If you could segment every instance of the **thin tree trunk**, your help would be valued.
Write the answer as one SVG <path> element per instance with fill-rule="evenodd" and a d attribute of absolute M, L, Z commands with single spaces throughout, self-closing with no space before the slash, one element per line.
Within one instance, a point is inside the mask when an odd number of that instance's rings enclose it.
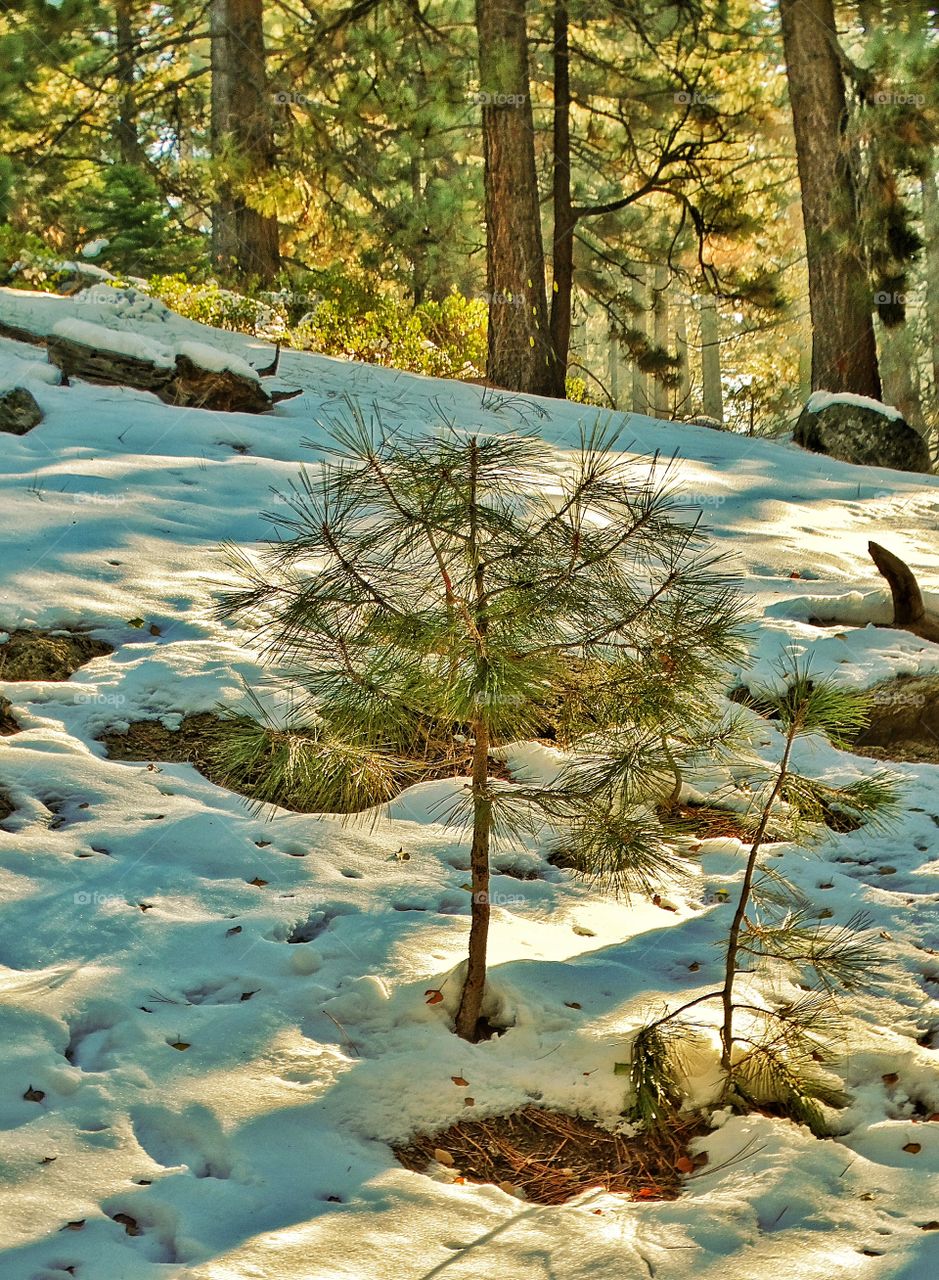
<path fill-rule="evenodd" d="M 485 200 L 487 235 L 487 285 L 489 300 L 487 377 L 492 384 L 513 390 L 550 395 L 554 388 L 534 145 L 534 130 L 529 81 L 525 0 L 476 0 L 485 170 Z"/>
<path fill-rule="evenodd" d="M 614 331 L 610 329 L 608 335 L 608 371 L 609 391 L 613 409 L 619 408 L 619 383 L 620 361 L 619 339 Z"/>
<path fill-rule="evenodd" d="M 680 300 L 675 309 L 675 336 L 677 353 L 679 361 L 679 385 L 677 391 L 674 414 L 675 418 L 679 418 L 689 413 L 691 404 L 691 377 L 688 344 L 686 307 L 684 300 Z"/>
<path fill-rule="evenodd" d="M 645 337 L 648 337 L 648 326 L 646 270 L 644 264 L 635 263 L 631 270 L 637 281 L 634 292 L 639 309 L 633 322 L 635 329 Z M 632 365 L 632 375 L 631 398 L 633 413 L 647 414 L 649 405 L 648 375 L 644 373 L 634 358 Z"/>
<path fill-rule="evenodd" d="M 725 1075 L 725 1083 L 729 1084 L 732 1070 L 733 1030 L 733 995 L 740 935 L 749 902 L 759 852 L 768 829 L 772 809 L 782 789 L 787 774 L 795 733 L 791 730 L 788 736 L 775 785 L 765 806 L 751 844 L 740 894 L 728 937 L 725 958 L 725 974 L 722 995 L 723 1016 L 721 1030 L 722 1054 L 722 1065 Z"/>
<path fill-rule="evenodd" d="M 921 181 L 922 206 L 924 226 L 926 281 L 926 305 L 930 344 L 932 383 L 934 406 L 939 406 L 939 198 L 936 186 L 936 166 L 934 154 L 930 153 L 929 166 Z"/>
<path fill-rule="evenodd" d="M 135 76 L 137 57 L 137 43 L 133 23 L 132 0 L 116 0 L 115 13 L 116 37 L 116 63 L 118 86 L 118 109 L 115 127 L 115 134 L 121 162 L 125 164 L 141 165 L 145 159 L 138 133 Z"/>
<path fill-rule="evenodd" d="M 550 329 L 553 358 L 552 369 L 553 394 L 559 398 L 566 398 L 566 381 L 570 340 L 573 278 L 573 245 L 576 220 L 573 213 L 571 190 L 569 49 L 569 18 L 566 0 L 554 0 L 554 25 L 553 203 L 553 285 L 550 313 Z"/>
<path fill-rule="evenodd" d="M 245 188 L 269 175 L 273 167 L 273 140 L 269 90 L 266 79 L 262 0 L 212 0 L 210 24 L 212 76 L 211 95 L 212 123 L 212 154 L 221 171 L 213 211 L 213 256 L 220 271 L 269 284 L 280 266 L 277 216 L 261 213 L 247 202 Z"/>
<path fill-rule="evenodd" d="M 489 792 L 489 752 L 491 735 L 488 708 L 483 706 L 473 723 L 474 745 L 472 773 L 473 831 L 471 850 L 471 924 L 466 976 L 456 1019 L 456 1031 L 461 1038 L 476 1042 L 486 982 L 487 950 L 490 915 L 489 885 L 490 873 L 489 859 L 492 818 L 492 802 Z M 472 437 L 470 444 L 469 557 L 473 568 L 473 596 L 472 619 L 478 663 L 486 664 L 488 623 L 486 596 L 485 566 L 479 548 L 477 490 L 479 458 L 477 439 Z"/>
<path fill-rule="evenodd" d="M 489 886 L 490 874 L 489 853 L 490 841 L 491 805 L 487 796 L 489 743 L 485 723 L 479 722 L 475 727 L 475 741 L 472 775 L 473 801 L 473 833 L 471 849 L 471 924 L 466 975 L 456 1019 L 456 1031 L 460 1037 L 471 1042 L 476 1040 L 486 980 L 488 935 L 490 920 Z"/>
<path fill-rule="evenodd" d="M 665 264 L 657 264 L 655 269 L 653 309 L 653 341 L 657 349 L 667 349 L 669 332 L 668 327 L 669 312 L 667 295 L 668 269 Z M 653 383 L 653 415 L 658 418 L 669 418 L 669 390 L 662 378 L 654 378 Z"/>
<path fill-rule="evenodd" d="M 833 0 L 780 0 L 780 13 L 801 190 L 809 279 L 809 295 L 813 335 L 812 388 L 852 392 L 880 399 L 881 391 L 872 315 L 872 294 L 862 250 L 856 208 L 856 192 L 844 136 L 847 118 L 845 89 L 837 42 Z"/>
<path fill-rule="evenodd" d="M 723 424 L 723 403 L 721 373 L 719 315 L 715 298 L 711 295 L 707 294 L 701 297 L 700 314 L 700 326 L 702 381 L 702 410 L 705 415 Z"/>
<path fill-rule="evenodd" d="M 879 327 L 880 364 L 885 402 L 898 408 L 907 422 L 919 430 L 922 426 L 922 412 L 918 382 L 917 352 L 907 319 L 898 325 Z"/>

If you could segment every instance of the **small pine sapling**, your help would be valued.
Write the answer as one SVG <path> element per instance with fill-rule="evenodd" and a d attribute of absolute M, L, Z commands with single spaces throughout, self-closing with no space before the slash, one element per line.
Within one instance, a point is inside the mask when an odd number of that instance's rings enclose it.
<path fill-rule="evenodd" d="M 821 1136 L 826 1130 L 821 1104 L 837 1105 L 844 1097 L 820 1066 L 833 1064 L 840 1023 L 837 996 L 871 984 L 882 956 L 865 914 L 857 913 L 841 925 L 827 924 L 804 895 L 759 861 L 768 839 L 806 843 L 827 831 L 844 831 L 888 821 L 898 802 L 898 778 L 880 771 L 839 788 L 799 774 L 793 766 L 793 752 L 798 739 L 816 733 L 836 746 L 848 746 L 868 718 L 868 697 L 824 679 L 812 679 L 807 665 L 794 662 L 784 670 L 784 692 L 765 692 L 750 699 L 753 707 L 771 718 L 782 736 L 782 753 L 775 768 L 757 767 L 751 772 L 757 798 L 754 825 L 732 920 L 723 948 L 724 983 L 641 1027 L 635 1039 L 630 1071 L 635 1119 L 665 1124 L 680 1104 L 679 1076 L 683 1055 L 709 1023 L 691 1021 L 687 1011 L 712 1006 L 719 1014 L 720 1062 L 724 1100 L 743 1109 L 755 1104 L 774 1105 Z M 754 981 L 763 972 L 773 979 L 789 976 L 803 989 L 798 998 L 782 999 L 764 995 Z M 809 972 L 814 976 L 812 986 L 802 981 Z"/>
<path fill-rule="evenodd" d="M 656 799 L 675 799 L 680 767 L 716 747 L 729 730 L 715 723 L 714 681 L 741 652 L 742 606 L 732 585 L 709 557 L 695 511 L 682 505 L 668 477 L 612 451 L 616 436 L 601 426 L 583 434 L 572 465 L 534 438 L 466 433 L 451 424 L 420 438 L 389 434 L 350 404 L 351 421 L 334 434 L 334 449 L 316 477 L 305 472 L 290 495 L 285 538 L 252 556 L 234 554 L 244 586 L 222 599 L 220 614 L 251 618 L 266 657 L 304 696 L 280 726 L 247 716 L 233 727 L 224 765 L 257 798 L 315 810 L 351 813 L 379 805 L 420 778 L 459 774 L 457 744 L 469 742 L 471 775 L 459 801 L 440 819 L 464 824 L 470 832 L 471 920 L 467 966 L 455 1022 L 458 1034 L 471 1041 L 480 1035 L 490 914 L 490 853 L 494 840 L 549 826 L 575 868 L 626 890 L 644 890 L 682 868 L 654 809 Z M 535 737 L 552 741 L 570 760 L 550 786 L 527 785 L 492 776 L 493 749 Z"/>

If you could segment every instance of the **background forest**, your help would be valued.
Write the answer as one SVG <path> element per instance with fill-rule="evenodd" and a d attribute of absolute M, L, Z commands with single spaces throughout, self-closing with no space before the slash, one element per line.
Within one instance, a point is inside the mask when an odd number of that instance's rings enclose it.
<path fill-rule="evenodd" d="M 935 177 L 937 129 L 936 14 L 929 4 L 691 1 L 665 6 L 640 0 L 478 1 L 456 0 L 211 0 L 203 4 L 13 0 L 0 17 L 0 282 L 39 289 L 67 289 L 78 265 L 149 280 L 151 290 L 188 316 L 307 349 L 684 419 L 705 415 L 739 431 L 782 430 L 812 387 L 881 396 L 923 431 L 939 421 L 939 213 Z"/>

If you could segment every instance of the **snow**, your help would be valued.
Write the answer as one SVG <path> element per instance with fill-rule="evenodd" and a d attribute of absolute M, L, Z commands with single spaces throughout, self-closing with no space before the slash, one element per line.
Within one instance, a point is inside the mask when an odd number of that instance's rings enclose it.
<path fill-rule="evenodd" d="M 203 342 L 183 342 L 177 348 L 177 354 L 187 357 L 200 368 L 217 373 L 228 371 L 251 380 L 260 381 L 258 373 L 247 361 Z"/>
<path fill-rule="evenodd" d="M 939 1209 L 939 1081 L 925 1032 L 939 1028 L 939 774 L 935 765 L 897 765 L 909 784 L 903 816 L 891 830 L 845 833 L 810 851 L 779 845 L 772 863 L 843 922 L 862 907 L 887 938 L 881 984 L 846 1004 L 849 1108 L 838 1114 L 838 1138 L 823 1142 L 783 1119 L 724 1115 L 699 1144 L 710 1156 L 675 1203 L 635 1203 L 597 1192 L 561 1209 L 525 1204 L 499 1190 L 407 1173 L 387 1144 L 465 1115 L 467 1095 L 481 1116 L 535 1100 L 615 1122 L 625 1099 L 614 1065 L 628 1057 L 630 1031 L 649 1008 L 690 998 L 713 982 L 742 850 L 733 838 L 703 841 L 692 882 L 662 891 L 673 909 L 605 897 L 549 864 L 538 839 L 498 850 L 493 881 L 492 1000 L 515 1020 L 507 1035 L 470 1047 L 448 1031 L 468 929 L 467 844 L 439 820 L 460 779 L 411 787 L 373 825 L 291 813 L 258 814 L 186 765 L 108 762 L 95 739 L 106 727 L 241 704 L 245 685 L 263 691 L 263 670 L 243 631 L 213 620 L 212 602 L 228 574 L 220 543 L 250 546 L 271 534 L 259 511 L 277 511 L 301 461 L 316 469 L 325 426 L 348 419 L 349 403 L 419 432 L 445 417 L 482 430 L 539 432 L 547 467 L 565 464 L 588 409 L 286 351 L 281 372 L 305 393 L 262 417 L 168 407 L 142 391 L 44 380 L 38 347 L 0 340 L 0 378 L 33 389 L 45 420 L 27 436 L 4 439 L 0 497 L 11 530 L 1 567 L 0 628 L 86 626 L 116 647 L 62 683 L 0 683 L 24 730 L 0 741 L 0 782 L 18 807 L 0 826 L 0 1149 L 6 1184 L 0 1230 L 2 1279 L 186 1280 L 498 1280 L 602 1277 L 929 1280 L 939 1272 Z M 754 605 L 752 657 L 730 680 L 773 679 L 784 649 L 811 655 L 814 668 L 860 688 L 893 674 L 939 671 L 939 646 L 870 624 L 888 620 L 887 591 L 866 554 L 870 536 L 909 560 L 934 602 L 939 592 L 939 478 L 854 467 L 782 444 L 620 414 L 624 456 L 679 455 L 674 479 L 708 522 Z M 198 342 L 258 365 L 271 357 L 263 342 L 185 322 L 137 292 L 104 288 L 93 298 L 0 292 L 0 319 L 39 334 L 89 321 L 144 349 Z M 872 771 L 876 764 L 808 741 L 797 763 L 840 783 Z M 558 754 L 536 744 L 513 744 L 503 754 L 520 776 L 550 777 Z M 779 739 L 767 723 L 756 745 L 772 759 Z M 703 770 L 694 787 L 704 795 L 721 781 Z M 134 1217 L 142 1233 L 128 1236 L 114 1214 Z M 691 1084 L 708 1098 L 705 1058 Z M 442 1005 L 425 1005 L 427 987 L 444 990 Z M 298 923 L 315 937 L 289 944 Z"/>
<path fill-rule="evenodd" d="M 819 413 L 832 405 L 842 404 L 869 409 L 893 420 L 902 418 L 902 413 L 895 407 L 886 405 L 875 399 L 853 393 L 843 392 L 836 393 L 820 390 L 813 393 L 809 398 L 805 407 L 809 413 Z"/>
<path fill-rule="evenodd" d="M 53 326 L 52 332 L 54 336 L 90 347 L 150 363 L 158 367 L 173 367 L 174 355 L 164 347 L 133 332 L 116 330 L 100 324 L 80 319 L 68 318 L 60 321 Z"/>

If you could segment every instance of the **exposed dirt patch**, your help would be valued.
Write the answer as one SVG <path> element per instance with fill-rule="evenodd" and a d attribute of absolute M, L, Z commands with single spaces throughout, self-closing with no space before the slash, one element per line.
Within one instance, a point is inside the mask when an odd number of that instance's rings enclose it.
<path fill-rule="evenodd" d="M 674 813 L 661 815 L 667 818 L 670 824 L 677 827 L 682 833 L 702 840 L 720 838 L 734 838 L 744 843 L 750 842 L 753 834 L 753 826 L 747 824 L 745 816 L 734 811 L 706 805 L 681 804 Z"/>
<path fill-rule="evenodd" d="M 15 718 L 12 711 L 12 705 L 8 699 L 0 696 L 0 736 L 10 736 L 21 731 L 21 727 Z"/>
<path fill-rule="evenodd" d="M 106 732 L 99 738 L 106 748 L 108 758 L 117 760 L 180 763 L 191 763 L 213 782 L 225 786 L 224 773 L 218 759 L 218 751 L 225 734 L 225 722 L 213 712 L 203 712 L 184 716 L 178 729 L 170 729 L 157 720 L 141 720 L 131 723 L 126 732 Z"/>
<path fill-rule="evenodd" d="M 939 763 L 939 676 L 902 676 L 876 686 L 871 692 L 873 700 L 870 723 L 857 738 L 851 749 L 858 754 L 882 759 Z"/>
<path fill-rule="evenodd" d="M 0 646 L 0 679 L 8 681 L 65 681 L 77 670 L 95 658 L 112 653 L 114 647 L 83 632 L 18 630 L 11 633 L 8 640 Z"/>
<path fill-rule="evenodd" d="M 168 729 L 158 720 L 143 720 L 132 722 L 126 731 L 105 733 L 100 736 L 109 760 L 190 763 L 212 782 L 259 803 L 267 803 L 269 798 L 253 783 L 250 775 L 240 774 L 236 779 L 231 772 L 226 743 L 233 731 L 232 722 L 211 711 L 184 716 L 178 729 Z M 401 789 L 416 782 L 445 777 L 457 777 L 467 775 L 472 767 L 469 747 L 462 746 L 447 760 L 415 760 L 401 779 Z M 280 791 L 275 799 L 278 805 L 294 812 L 312 812 L 301 796 Z M 508 776 L 503 766 L 493 761 L 493 776 Z"/>
<path fill-rule="evenodd" d="M 425 1174 L 436 1165 L 450 1169 L 454 1177 L 469 1182 L 497 1185 L 530 1201 L 546 1204 L 561 1204 L 595 1187 L 641 1199 L 676 1199 L 681 1192 L 682 1166 L 689 1170 L 696 1164 L 688 1152 L 688 1142 L 708 1127 L 698 1118 L 669 1131 L 644 1133 L 628 1138 L 611 1132 L 586 1119 L 530 1106 L 509 1114 L 482 1120 L 462 1121 L 445 1130 L 415 1138 L 410 1144 L 393 1149 L 396 1157 L 405 1168 Z"/>
<path fill-rule="evenodd" d="M 5 791 L 0 786 L 0 823 L 8 817 L 14 812 L 15 805 Z"/>

